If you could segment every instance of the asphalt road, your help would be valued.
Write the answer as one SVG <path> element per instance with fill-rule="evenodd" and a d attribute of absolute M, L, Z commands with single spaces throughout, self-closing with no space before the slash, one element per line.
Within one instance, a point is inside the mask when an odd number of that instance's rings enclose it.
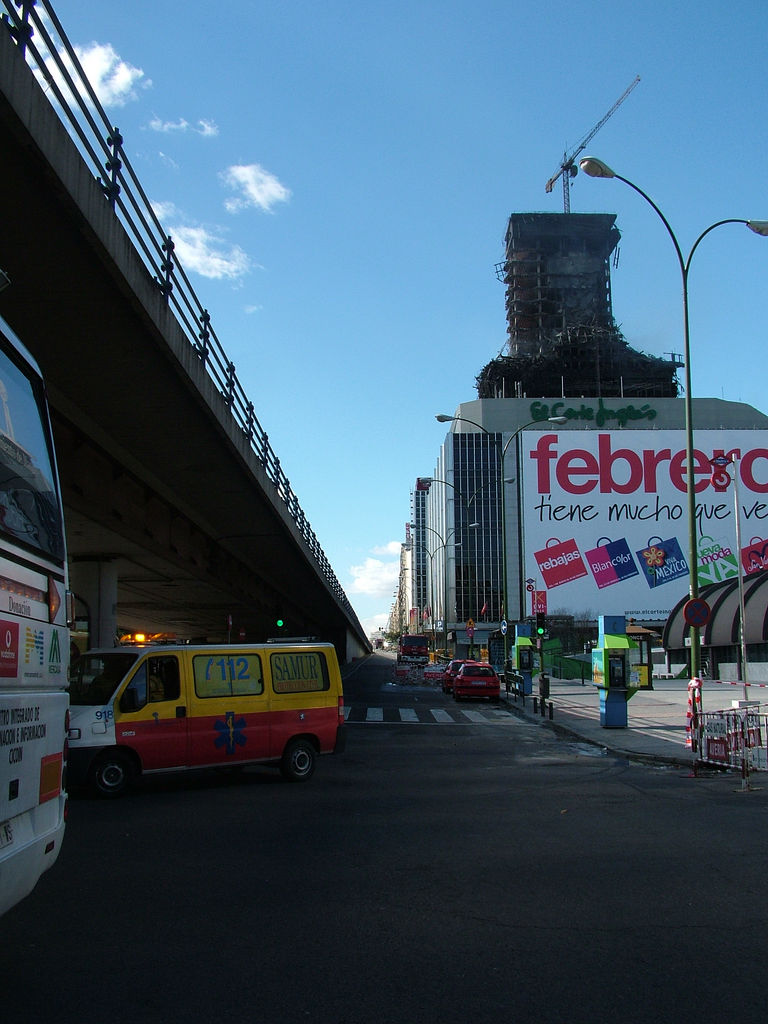
<path fill-rule="evenodd" d="M 483 1024 L 487 1022 L 694 1022 L 764 1019 L 766 983 L 768 790 L 741 791 L 739 778 L 630 764 L 494 709 L 460 707 L 434 689 L 392 686 L 392 661 L 378 655 L 360 667 L 344 686 L 350 707 L 416 708 L 419 721 L 368 721 L 352 724 L 346 753 L 322 759 L 309 784 L 287 785 L 273 769 L 250 769 L 235 777 L 208 772 L 148 782 L 120 802 L 73 798 L 64 851 L 32 895 L 0 919 L 0 1004 L 5 1021 L 137 1024 L 196 1020 L 280 1024 Z"/>

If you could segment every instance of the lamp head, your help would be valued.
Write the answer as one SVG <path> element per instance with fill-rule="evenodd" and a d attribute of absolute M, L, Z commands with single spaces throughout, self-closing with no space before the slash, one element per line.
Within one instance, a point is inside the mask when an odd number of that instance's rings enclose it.
<path fill-rule="evenodd" d="M 754 220 L 748 220 L 746 223 L 748 228 L 758 235 L 764 236 L 768 236 L 768 221 Z"/>
<path fill-rule="evenodd" d="M 565 416 L 553 416 L 547 418 L 547 422 L 561 425 L 568 422 L 568 418 Z"/>
<path fill-rule="evenodd" d="M 588 156 L 583 158 L 579 162 L 579 166 L 582 171 L 589 176 L 599 178 L 612 178 L 616 176 L 614 171 L 606 164 L 597 158 Z"/>
<path fill-rule="evenodd" d="M 444 414 L 437 414 L 435 417 L 438 422 L 444 423 L 454 421 L 455 417 Z"/>

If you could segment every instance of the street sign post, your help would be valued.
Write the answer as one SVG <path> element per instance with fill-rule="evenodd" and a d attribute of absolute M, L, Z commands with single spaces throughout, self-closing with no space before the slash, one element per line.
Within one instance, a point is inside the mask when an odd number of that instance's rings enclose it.
<path fill-rule="evenodd" d="M 688 625 L 698 627 L 705 626 L 710 620 L 711 610 L 706 601 L 701 598 L 692 598 L 684 605 L 683 610 L 684 619 Z"/>

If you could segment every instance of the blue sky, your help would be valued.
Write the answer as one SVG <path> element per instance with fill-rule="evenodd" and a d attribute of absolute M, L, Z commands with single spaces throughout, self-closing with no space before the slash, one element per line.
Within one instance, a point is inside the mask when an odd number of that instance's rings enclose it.
<path fill-rule="evenodd" d="M 124 139 L 126 152 L 164 223 L 322 545 L 364 625 L 385 625 L 397 577 L 399 552 L 415 477 L 431 474 L 445 430 L 433 416 L 476 398 L 475 375 L 505 344 L 504 292 L 494 273 L 510 212 L 562 212 L 562 189 L 546 195 L 543 184 L 638 74 L 641 82 L 587 148 L 649 193 L 667 216 L 686 254 L 702 229 L 726 217 L 768 219 L 766 180 L 767 9 L 762 0 L 705 0 L 695 5 L 555 1 L 539 5 L 481 0 L 417 0 L 380 2 L 266 0 L 219 6 L 192 0 L 103 0 L 98 4 L 59 0 L 54 8 Z M 696 253 L 690 275 L 693 395 L 744 401 L 768 412 L 765 394 L 767 243 L 739 224 L 713 231 Z M 571 188 L 571 211 L 616 213 L 622 236 L 619 265 L 612 277 L 614 315 L 630 345 L 656 355 L 682 351 L 681 276 L 671 242 L 653 210 L 625 185 L 578 176 Z"/>

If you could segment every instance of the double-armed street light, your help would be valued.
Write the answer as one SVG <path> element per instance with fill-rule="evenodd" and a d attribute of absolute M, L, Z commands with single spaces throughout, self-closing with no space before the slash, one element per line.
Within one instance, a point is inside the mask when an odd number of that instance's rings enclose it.
<path fill-rule="evenodd" d="M 627 185 L 637 193 L 652 207 L 663 223 L 673 243 L 679 264 L 682 278 L 685 381 L 685 414 L 687 481 L 686 487 L 689 524 L 688 552 L 689 566 L 689 596 L 692 601 L 698 599 L 699 592 L 697 575 L 698 563 L 698 553 L 696 529 L 696 508 L 691 379 L 688 284 L 688 278 L 692 258 L 703 238 L 716 228 L 726 224 L 737 223 L 744 224 L 757 235 L 768 236 L 768 221 L 730 218 L 717 221 L 700 233 L 686 259 L 668 221 L 654 201 L 640 188 L 630 180 L 616 173 L 602 161 L 589 155 L 579 161 L 579 168 L 589 176 L 597 178 L 614 178 Z M 699 677 L 701 661 L 699 625 L 690 625 L 691 655 L 690 674 L 694 679 Z"/>
<path fill-rule="evenodd" d="M 470 424 L 488 436 L 494 445 L 494 449 L 499 460 L 500 476 L 502 534 L 502 601 L 501 618 L 506 621 L 509 613 L 508 596 L 508 574 L 506 520 L 506 505 L 505 494 L 507 481 L 505 477 L 505 457 L 511 443 L 528 427 L 548 423 L 555 425 L 563 425 L 568 421 L 566 416 L 554 416 L 528 422 L 517 428 L 502 446 L 496 440 L 494 433 L 475 421 L 461 416 L 452 416 L 445 414 L 437 414 L 435 418 L 440 423 L 461 422 Z M 508 647 L 508 630 L 503 628 L 504 650 L 504 671 L 507 667 Z"/>
<path fill-rule="evenodd" d="M 452 528 L 444 540 L 440 533 L 432 527 L 423 524 L 422 528 L 434 534 L 442 542 L 437 545 L 434 552 L 430 552 L 426 547 L 425 550 L 430 558 L 430 597 L 432 602 L 433 642 L 435 633 L 434 626 L 434 594 L 432 586 L 433 578 L 434 555 L 442 548 L 444 553 L 443 582 L 443 603 L 442 612 L 444 641 L 443 649 L 447 649 L 447 606 L 448 602 L 447 573 L 447 550 L 450 543 L 451 536 L 456 533 L 456 529 Z M 453 544 L 454 549 L 461 546 L 461 540 Z"/>
<path fill-rule="evenodd" d="M 435 477 L 421 477 L 421 481 L 428 484 L 435 483 L 450 487 L 458 494 L 466 512 L 468 530 L 477 529 L 481 526 L 479 522 L 469 522 L 471 506 L 480 492 L 488 483 L 483 484 L 479 487 L 467 498 L 463 491 L 455 484 L 443 479 Z M 470 617 L 473 613 L 471 595 L 471 570 L 473 566 L 469 565 L 468 570 L 470 575 L 469 588 L 470 599 L 469 606 Z M 477 542 L 475 548 L 475 568 L 476 585 L 479 577 L 477 562 Z M 475 588 L 476 599 L 474 603 L 476 608 L 478 607 L 477 592 Z M 455 547 L 461 546 L 459 542 Z"/>

